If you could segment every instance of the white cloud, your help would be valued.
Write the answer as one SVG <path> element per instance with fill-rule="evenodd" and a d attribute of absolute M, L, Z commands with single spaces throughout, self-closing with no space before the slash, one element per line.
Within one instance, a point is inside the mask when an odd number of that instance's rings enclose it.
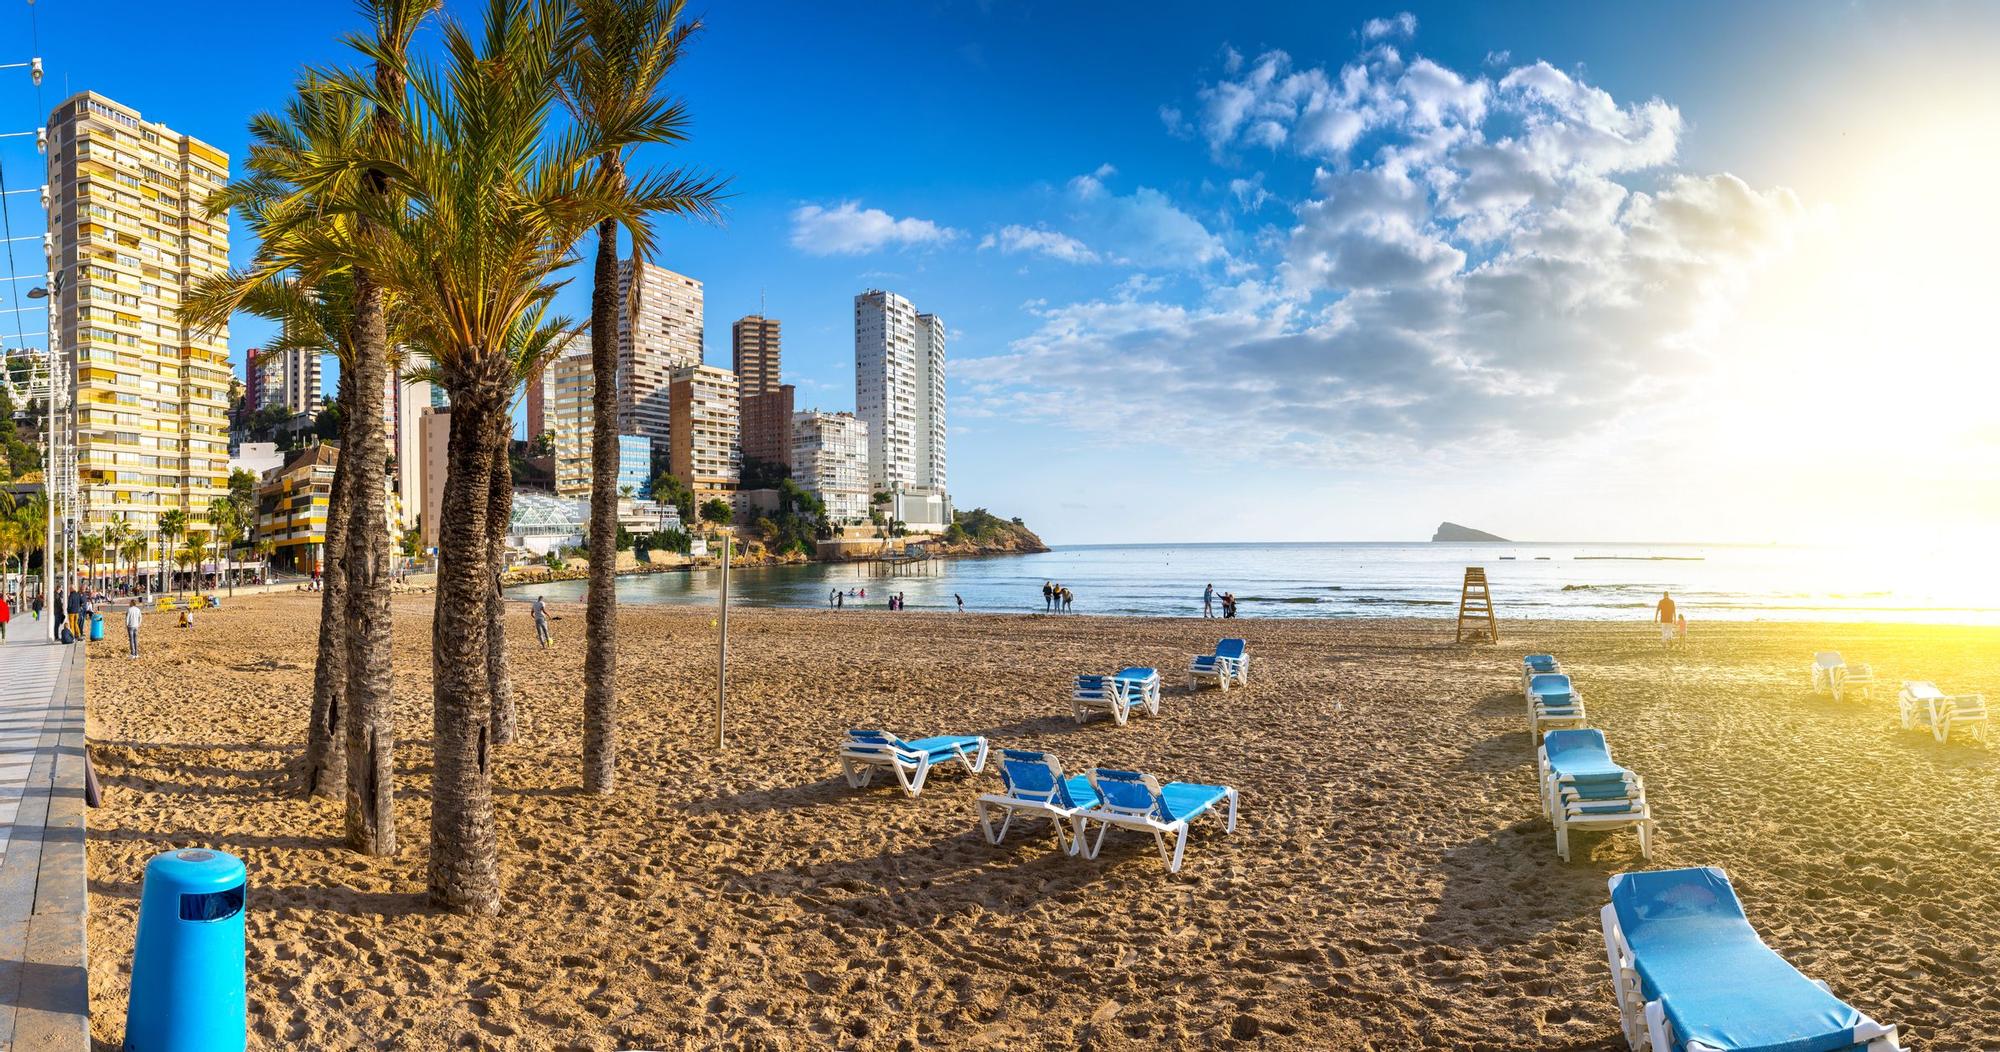
<path fill-rule="evenodd" d="M 979 246 L 982 250 L 995 248 L 1004 253 L 1036 253 L 1067 262 L 1089 263 L 1097 261 L 1099 257 L 1078 239 L 1044 227 L 1029 227 L 1018 225 L 1008 225 L 982 239 Z"/>
<path fill-rule="evenodd" d="M 960 236 L 960 232 L 927 220 L 912 218 L 898 219 L 879 209 L 861 207 L 859 202 L 849 200 L 828 208 L 815 204 L 802 205 L 793 211 L 791 241 L 795 248 L 812 255 L 852 255 L 876 251 L 886 247 L 943 243 Z"/>
<path fill-rule="evenodd" d="M 1727 173 L 1687 172 L 1675 167 L 1684 126 L 1678 110 L 1660 98 L 1626 102 L 1542 62 L 1520 66 L 1494 79 L 1373 46 L 1340 70 L 1298 69 L 1282 50 L 1224 60 L 1225 78 L 1199 87 L 1193 124 L 1218 153 L 1255 148 L 1322 164 L 1304 195 L 1274 199 L 1262 171 L 1212 188 L 1242 208 L 1287 206 L 1289 228 L 1259 231 L 1240 257 L 1161 192 L 1145 188 L 1122 196 L 1095 173 L 1069 184 L 1081 223 L 1065 223 L 1107 260 L 1158 268 L 1151 260 L 1177 258 L 1203 292 L 1192 302 L 1171 302 L 1159 281 L 1129 280 L 1104 297 L 1032 307 L 1039 326 L 1000 355 L 962 362 L 958 373 L 989 412 L 1024 415 L 1117 389 L 1128 403 L 1108 441 L 1175 442 L 1203 450 L 1346 461 L 1423 457 L 1473 445 L 1485 450 L 1567 445 L 1674 402 L 1702 372 L 1712 338 L 1751 272 L 1787 248 L 1804 211 L 1790 190 L 1756 188 Z M 1220 260 L 1229 279 L 1198 265 Z"/>
<path fill-rule="evenodd" d="M 1362 30 L 1362 39 L 1371 41 L 1392 36 L 1410 37 L 1415 34 L 1417 27 L 1417 20 L 1414 14 L 1406 11 L 1385 19 L 1381 18 L 1371 19 L 1364 23 Z"/>

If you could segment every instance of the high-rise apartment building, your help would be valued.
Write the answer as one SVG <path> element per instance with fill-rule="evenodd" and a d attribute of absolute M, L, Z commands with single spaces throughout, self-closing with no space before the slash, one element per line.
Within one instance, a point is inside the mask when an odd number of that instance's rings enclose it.
<path fill-rule="evenodd" d="M 734 375 L 726 370 L 702 364 L 676 370 L 669 388 L 672 419 L 669 459 L 671 473 L 700 495 L 726 495 L 735 493 L 740 481 L 741 454 L 738 438 L 738 394 Z"/>
<path fill-rule="evenodd" d="M 142 119 L 138 111 L 87 91 L 60 103 L 47 123 L 49 267 L 58 280 L 50 308 L 63 347 L 73 350 L 81 530 L 94 533 L 116 519 L 149 536 L 165 512 L 180 509 L 201 529 L 209 504 L 227 491 L 227 396 L 232 377 L 225 327 L 200 331 L 181 325 L 176 313 L 190 288 L 204 276 L 227 269 L 227 215 L 209 216 L 204 200 L 228 180 L 228 156 L 194 138 Z"/>
<path fill-rule="evenodd" d="M 944 371 L 946 330 L 937 315 L 918 313 L 907 299 L 891 292 L 868 290 L 855 299 L 856 414 L 868 424 L 869 484 L 876 490 L 928 489 L 943 494 L 946 484 L 946 448 Z"/>
<path fill-rule="evenodd" d="M 389 382 L 393 389 L 387 403 L 392 412 L 388 435 L 393 462 L 390 480 L 393 494 L 397 497 L 397 527 L 401 530 L 415 529 L 422 511 L 426 466 L 422 446 L 422 414 L 440 401 L 438 389 L 428 381 L 392 376 Z"/>
<path fill-rule="evenodd" d="M 556 354 L 542 365 L 525 383 L 525 395 L 527 438 L 531 444 L 541 436 L 555 430 L 555 422 L 552 413 L 553 377 L 551 366 L 554 360 L 580 354 L 588 358 L 590 351 L 588 329 L 572 331 L 565 335 Z"/>
<path fill-rule="evenodd" d="M 248 353 L 255 366 L 252 376 L 255 385 L 246 386 L 246 400 L 251 401 L 255 410 L 281 409 L 290 415 L 317 413 L 322 404 L 322 356 L 313 349 L 295 348 L 269 351 L 254 349 Z"/>
<path fill-rule="evenodd" d="M 732 325 L 732 361 L 739 388 L 741 446 L 744 459 L 776 464 L 788 464 L 795 388 L 781 382 L 781 322 L 759 314 L 741 318 Z"/>
<path fill-rule="evenodd" d="M 759 315 L 747 315 L 732 325 L 732 368 L 736 375 L 741 396 L 746 396 L 775 392 L 781 383 L 781 325 L 780 320 Z"/>
<path fill-rule="evenodd" d="M 588 497 L 591 487 L 594 386 L 592 364 L 587 337 L 573 342 L 545 367 L 545 418 L 554 434 L 555 488 L 558 495 L 571 498 Z"/>
<path fill-rule="evenodd" d="M 866 520 L 869 511 L 868 464 L 868 425 L 851 413 L 832 413 L 810 410 L 792 414 L 788 457 L 794 480 L 803 488 L 817 495 L 825 505 L 828 517 L 836 523 L 854 523 Z"/>
<path fill-rule="evenodd" d="M 703 364 L 703 299 L 701 282 L 651 264 L 625 260 L 619 266 L 618 392 L 617 397 L 619 433 L 647 435 L 662 443 L 670 441 L 669 389 L 675 370 Z"/>

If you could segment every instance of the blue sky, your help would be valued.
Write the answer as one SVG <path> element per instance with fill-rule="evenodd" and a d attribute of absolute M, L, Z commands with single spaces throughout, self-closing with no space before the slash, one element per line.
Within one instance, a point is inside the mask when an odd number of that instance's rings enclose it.
<path fill-rule="evenodd" d="M 1916 115 L 1940 120 L 1939 141 L 1992 127 L 1996 8 L 1952 5 L 1774 3 L 1653 6 L 990 3 L 714 4 L 674 86 L 696 116 L 691 144 L 641 158 L 729 174 L 734 195 L 720 225 L 662 224 L 658 261 L 705 282 L 708 360 L 727 365 L 729 322 L 763 303 L 785 323 L 785 369 L 804 406 L 852 407 L 851 296 L 868 286 L 897 290 L 951 327 L 951 485 L 957 503 L 1024 517 L 1053 541 L 1420 538 L 1445 517 L 1531 539 L 1819 539 L 1819 488 L 1861 468 L 1903 480 L 1887 499 L 1967 529 L 1996 516 L 1980 453 L 2000 443 L 1990 426 L 1954 435 L 1950 463 L 1871 431 L 1844 446 L 1801 439 L 1815 419 L 1790 377 L 1828 368 L 1823 342 L 1896 317 L 1892 304 L 1808 339 L 1800 316 L 1863 277 L 1806 263 L 1884 253 L 1862 235 L 1939 147 L 1904 135 Z M 336 37 L 356 25 L 347 3 L 202 6 L 43 0 L 35 7 L 48 75 L 38 101 L 18 71 L 0 71 L 0 132 L 19 130 L 72 91 L 95 89 L 240 157 L 249 113 L 280 105 L 302 64 L 347 61 Z M 9 190 L 40 182 L 40 161 L 22 139 L 0 139 Z M 0 64 L 27 57 L 27 8 L 0 11 Z M 1928 389 L 1961 377 L 1962 356 L 1942 353 L 1914 372 Z M 1834 357 L 1853 391 L 1881 361 L 1858 345 Z M 16 234 L 41 230 L 31 196 L 7 198 Z M 1911 159 L 1871 182 L 1854 174 L 1899 149 Z M 1976 210 L 1955 220 L 1976 242 L 1992 216 Z M 239 354 L 266 330 L 246 321 L 232 335 Z M 39 266 L 38 245 L 15 245 L 18 266 Z"/>

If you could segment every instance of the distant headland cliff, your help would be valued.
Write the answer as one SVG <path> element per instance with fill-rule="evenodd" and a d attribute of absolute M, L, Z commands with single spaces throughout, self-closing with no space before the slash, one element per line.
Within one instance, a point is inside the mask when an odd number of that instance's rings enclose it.
<path fill-rule="evenodd" d="M 1435 542 L 1461 543 L 1470 542 L 1507 542 L 1506 538 L 1446 521 L 1440 525 L 1431 540 Z"/>

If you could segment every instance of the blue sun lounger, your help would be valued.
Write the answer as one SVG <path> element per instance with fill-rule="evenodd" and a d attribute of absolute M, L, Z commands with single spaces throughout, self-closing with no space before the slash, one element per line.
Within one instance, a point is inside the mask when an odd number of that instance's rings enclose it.
<path fill-rule="evenodd" d="M 1536 675 L 1561 673 L 1560 662 L 1551 654 L 1528 654 L 1523 659 L 1523 690 L 1527 691 L 1530 679 Z"/>
<path fill-rule="evenodd" d="M 1575 689 L 1568 675 L 1556 673 L 1530 675 L 1525 691 L 1531 732 L 1537 741 L 1546 730 L 1567 727 L 1580 728 L 1588 725 L 1582 697 Z"/>
<path fill-rule="evenodd" d="M 1125 725 L 1135 710 L 1157 717 L 1159 712 L 1160 678 L 1156 669 L 1129 666 L 1110 676 L 1086 674 L 1076 676 L 1071 701 L 1073 719 L 1082 724 L 1091 711 L 1104 711 L 1120 726 Z"/>
<path fill-rule="evenodd" d="M 951 762 L 961 763 L 971 775 L 982 771 L 987 758 L 988 742 L 983 736 L 942 736 L 906 741 L 888 732 L 877 730 L 850 730 L 838 756 L 849 787 L 858 788 L 870 785 L 877 767 L 887 767 L 893 772 L 907 795 L 914 797 L 921 792 L 930 771 L 935 765 Z"/>
<path fill-rule="evenodd" d="M 1246 641 L 1238 637 L 1220 640 L 1212 654 L 1195 656 L 1191 661 L 1188 672 L 1188 689 L 1194 691 L 1199 681 L 1205 680 L 1215 682 L 1225 693 L 1232 684 L 1246 685 L 1249 660 Z"/>
<path fill-rule="evenodd" d="M 1065 776 L 1059 761 L 1052 754 L 1023 750 L 1003 750 L 1000 770 L 1005 792 L 984 794 L 977 799 L 977 814 L 984 834 L 990 843 L 999 844 L 1006 834 L 1016 811 L 1050 818 L 1060 848 L 1067 854 L 1076 854 L 1081 848 L 1081 835 L 1070 835 L 1077 813 L 1099 806 L 1100 800 L 1087 775 Z M 997 830 L 990 819 L 994 811 L 1004 812 Z"/>
<path fill-rule="evenodd" d="M 1135 772 L 1099 768 L 1089 772 L 1090 783 L 1101 801 L 1097 807 L 1076 814 L 1076 836 L 1086 858 L 1095 859 L 1111 826 L 1115 825 L 1151 833 L 1170 874 L 1180 869 L 1190 822 L 1227 801 L 1226 832 L 1235 831 L 1238 797 L 1237 790 L 1225 786 L 1172 782 L 1163 786 L 1152 776 Z M 1084 836 L 1091 821 L 1101 825 L 1095 842 L 1087 842 Z M 1170 852 L 1166 842 L 1170 836 L 1175 842 Z"/>
<path fill-rule="evenodd" d="M 1894 1026 L 1882 1026 L 1831 994 L 1823 984 L 1805 977 L 1765 944 L 1750 925 L 1727 877 L 1721 869 L 1709 867 L 1618 874 L 1609 879 L 1610 901 L 1600 912 L 1624 1033 L 1632 1049 L 1656 1052 L 1901 1052 Z"/>
<path fill-rule="evenodd" d="M 1583 728 L 1548 731 L 1538 751 L 1543 811 L 1554 827 L 1558 852 L 1563 861 L 1570 861 L 1569 833 L 1571 829 L 1604 829 L 1637 826 L 1642 858 L 1649 858 L 1653 821 L 1645 795 L 1643 779 L 1613 762 L 1601 730 Z"/>

